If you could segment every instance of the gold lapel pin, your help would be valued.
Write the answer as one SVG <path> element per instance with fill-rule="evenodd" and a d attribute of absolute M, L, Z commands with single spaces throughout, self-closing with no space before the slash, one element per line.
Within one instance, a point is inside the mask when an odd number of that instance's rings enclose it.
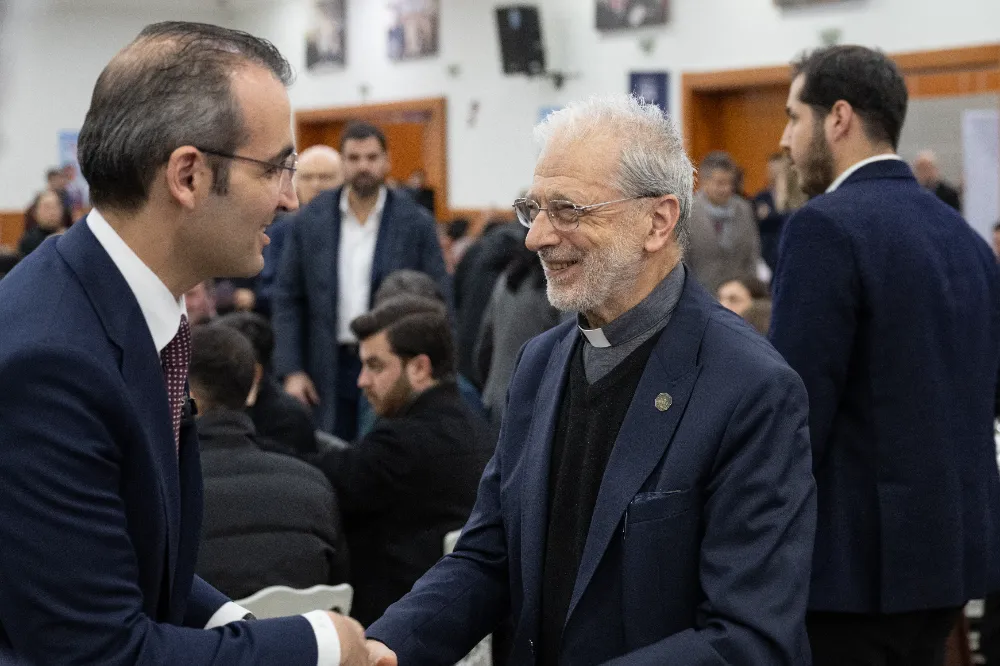
<path fill-rule="evenodd" d="M 670 408 L 672 404 L 672 398 L 670 394 L 666 393 L 660 393 L 655 399 L 654 403 L 657 410 L 664 412 Z"/>

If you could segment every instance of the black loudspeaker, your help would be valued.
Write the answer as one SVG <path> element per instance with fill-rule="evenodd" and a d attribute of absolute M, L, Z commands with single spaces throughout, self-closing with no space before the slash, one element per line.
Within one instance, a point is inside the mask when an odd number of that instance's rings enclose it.
<path fill-rule="evenodd" d="M 530 5 L 515 5 L 517 6 L 498 7 L 496 11 L 498 32 L 500 42 L 504 74 L 515 74 L 542 75 L 545 71 L 545 59 L 541 33 L 538 8 Z"/>

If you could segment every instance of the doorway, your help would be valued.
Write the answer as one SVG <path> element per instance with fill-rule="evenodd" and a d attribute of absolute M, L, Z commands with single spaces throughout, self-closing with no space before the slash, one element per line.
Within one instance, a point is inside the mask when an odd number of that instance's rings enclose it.
<path fill-rule="evenodd" d="M 347 123 L 357 120 L 368 122 L 382 130 L 386 137 L 390 161 L 390 178 L 402 185 L 416 170 L 425 173 L 426 186 L 434 191 L 434 211 L 437 221 L 450 219 L 447 183 L 447 134 L 446 101 L 443 97 L 411 101 L 299 111 L 295 115 L 297 147 L 300 152 L 311 145 L 324 144 L 339 149 L 341 135 Z"/>

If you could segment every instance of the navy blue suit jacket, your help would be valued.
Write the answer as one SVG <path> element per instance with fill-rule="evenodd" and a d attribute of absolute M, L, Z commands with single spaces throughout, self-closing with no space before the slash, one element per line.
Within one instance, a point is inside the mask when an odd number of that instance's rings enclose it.
<path fill-rule="evenodd" d="M 202 486 L 199 449 L 189 408 L 184 418 L 178 460 L 161 363 L 143 315 L 126 281 L 83 221 L 57 239 L 49 239 L 0 283 L 0 516 L 0 653 L 9 649 L 30 664 L 157 664 L 293 664 L 316 665 L 316 641 L 308 621 L 298 618 L 235 624 L 209 631 L 202 628 L 227 599 L 194 574 L 202 517 Z"/>
<path fill-rule="evenodd" d="M 321 193 L 287 223 L 279 271 L 272 295 L 272 323 L 275 337 L 274 370 L 279 378 L 301 370 L 307 372 L 319 392 L 320 402 L 314 413 L 319 429 L 332 432 L 336 418 L 338 278 L 338 260 L 341 216 L 340 205 L 341 188 Z M 446 271 L 433 218 L 405 193 L 389 188 L 378 232 L 371 278 L 371 295 L 372 299 L 384 278 L 398 269 L 411 269 L 424 272 L 436 280 L 449 303 L 451 298 L 450 278 Z"/>
<path fill-rule="evenodd" d="M 993 433 L 1000 346 L 1000 271 L 990 249 L 955 211 L 918 185 L 905 162 L 896 160 L 871 163 L 854 172 L 836 191 L 815 198 L 791 218 L 784 235 L 776 278 L 772 342 L 805 381 L 810 401 L 810 423 L 819 511 L 810 609 L 826 611 L 884 613 L 959 606 L 994 589 L 1000 572 L 1000 490 Z"/>
<path fill-rule="evenodd" d="M 811 661 L 804 626 L 815 521 L 815 494 L 808 437 L 807 398 L 800 379 L 765 340 L 720 305 L 689 275 L 678 307 L 651 354 L 605 470 L 563 631 L 559 663 L 575 666 L 603 663 L 702 666 L 755 664 L 807 666 Z M 574 322 L 567 322 L 526 343 L 514 372 L 497 451 L 484 472 L 474 509 L 454 552 L 443 559 L 367 632 L 397 652 L 401 664 L 442 665 L 454 662 L 510 612 L 515 624 L 510 664 L 532 664 L 540 628 L 539 605 L 548 514 L 548 483 L 553 436 L 574 345 L 580 334 Z M 654 406 L 662 392 L 673 398 L 666 412 Z"/>

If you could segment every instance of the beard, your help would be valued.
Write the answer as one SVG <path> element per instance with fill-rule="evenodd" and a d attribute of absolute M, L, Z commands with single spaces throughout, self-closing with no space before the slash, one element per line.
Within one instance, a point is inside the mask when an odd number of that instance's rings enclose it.
<path fill-rule="evenodd" d="M 383 395 L 379 396 L 367 389 L 364 392 L 373 409 L 378 416 L 384 418 L 390 418 L 396 415 L 412 399 L 414 391 L 404 371 Z"/>
<path fill-rule="evenodd" d="M 607 247 L 593 249 L 587 252 L 580 252 L 576 250 L 560 251 L 555 248 L 547 248 L 538 252 L 544 263 L 577 262 L 580 275 L 572 283 L 561 283 L 557 277 L 553 278 L 546 273 L 548 299 L 552 306 L 561 311 L 586 313 L 596 311 L 615 299 L 630 293 L 636 283 L 643 264 L 644 250 L 644 238 L 625 233 L 629 229 L 622 229 Z"/>
<path fill-rule="evenodd" d="M 374 175 L 366 173 L 359 173 L 352 178 L 350 185 L 357 195 L 363 199 L 369 198 L 375 195 L 383 183 L 385 179 L 379 179 Z"/>
<path fill-rule="evenodd" d="M 823 194 L 835 179 L 835 170 L 832 152 L 826 141 L 822 124 L 816 123 L 814 130 L 807 152 L 802 164 L 795 164 L 795 168 L 799 176 L 802 191 L 811 198 Z"/>

